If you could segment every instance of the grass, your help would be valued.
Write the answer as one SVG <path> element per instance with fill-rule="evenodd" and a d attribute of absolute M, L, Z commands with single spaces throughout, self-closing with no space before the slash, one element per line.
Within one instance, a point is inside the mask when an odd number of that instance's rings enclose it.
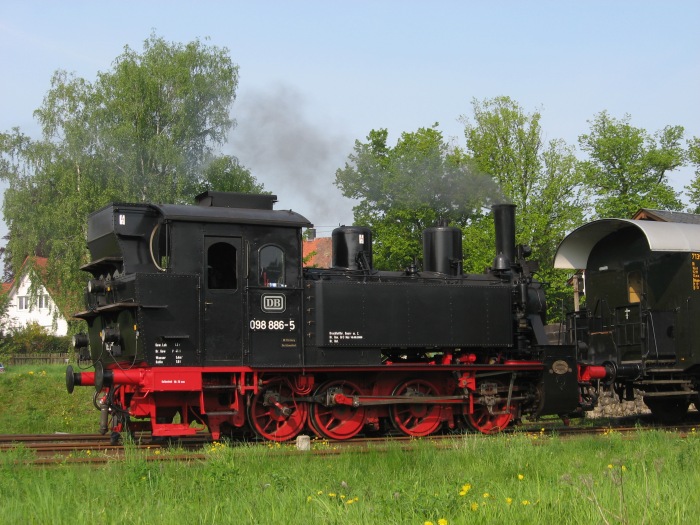
<path fill-rule="evenodd" d="M 0 493 L 2 497 L 1 523 L 104 523 L 169 524 L 174 522 L 276 524 L 301 523 L 354 524 L 385 524 L 542 523 L 694 523 L 700 497 L 696 488 L 700 477 L 696 468 L 700 457 L 700 434 L 683 438 L 661 431 L 641 432 L 630 440 L 613 432 L 605 436 L 566 439 L 522 434 L 489 437 L 472 435 L 454 437 L 448 449 L 439 449 L 428 440 L 415 440 L 408 451 L 394 443 L 368 453 L 346 452 L 336 455 L 315 455 L 295 451 L 292 446 L 230 446 L 222 442 L 205 446 L 206 462 L 148 462 L 146 452 L 127 447 L 127 459 L 96 467 L 66 465 L 44 470 L 16 461 L 27 457 L 26 449 L 5 453 L 0 460 Z"/>
<path fill-rule="evenodd" d="M 437 447 L 428 439 L 413 441 L 408 450 L 393 442 L 366 453 L 344 452 L 334 455 L 317 455 L 296 451 L 292 445 L 234 446 L 221 442 L 205 446 L 206 461 L 178 462 L 151 462 L 147 456 L 174 452 L 125 447 L 126 459 L 97 466 L 66 464 L 44 469 L 23 462 L 34 453 L 21 447 L 0 453 L 0 523 L 93 523 L 168 524 L 179 522 L 198 524 L 235 523 L 275 525 L 292 523 L 444 525 L 482 523 L 584 523 L 666 524 L 695 523 L 700 497 L 700 433 L 691 432 L 687 437 L 655 429 L 627 437 L 613 431 L 601 436 L 566 439 L 525 432 L 501 436 L 456 435 L 446 449 Z M 62 368 L 18 367 L 0 376 L 0 432 L 95 432 L 98 412 L 90 405 L 91 388 L 77 389 L 73 397 L 64 392 Z M 327 443 L 315 442 L 314 448 L 333 448 Z M 74 397 L 86 391 L 84 399 Z"/>
<path fill-rule="evenodd" d="M 7 372 L 0 374 L 0 434 L 42 434 L 58 432 L 79 433 L 96 433 L 98 428 L 98 413 L 92 403 L 93 387 L 77 387 L 72 395 L 68 395 L 65 384 L 65 365 L 19 365 L 5 368 Z"/>

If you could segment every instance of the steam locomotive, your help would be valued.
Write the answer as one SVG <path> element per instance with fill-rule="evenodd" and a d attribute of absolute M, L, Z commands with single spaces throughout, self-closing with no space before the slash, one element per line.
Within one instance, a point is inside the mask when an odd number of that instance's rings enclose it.
<path fill-rule="evenodd" d="M 204 424 L 213 437 L 254 433 L 264 439 L 284 442 L 308 431 L 326 439 L 343 440 L 367 433 L 398 433 L 410 436 L 426 436 L 444 429 L 469 427 L 483 433 L 497 432 L 525 416 L 580 415 L 596 402 L 591 383 L 610 374 L 606 365 L 576 362 L 576 344 L 550 345 L 544 329 L 545 297 L 541 284 L 532 277 L 538 266 L 528 259 L 530 248 L 515 245 L 515 205 L 494 205 L 496 248 L 493 266 L 482 274 L 463 274 L 461 230 L 442 224 L 424 231 L 423 267 L 390 272 L 373 269 L 371 231 L 363 227 L 339 227 L 334 231 L 331 269 L 302 268 L 302 232 L 313 225 L 296 212 L 272 209 L 277 196 L 208 192 L 197 197 L 197 205 L 111 204 L 89 216 L 87 241 L 92 260 L 82 268 L 92 275 L 85 292 L 85 310 L 75 316 L 87 323 L 88 331 L 73 338 L 76 349 L 91 356 L 94 372 L 66 370 L 67 389 L 94 384 L 101 433 L 145 429 L 157 437 L 188 436 Z"/>

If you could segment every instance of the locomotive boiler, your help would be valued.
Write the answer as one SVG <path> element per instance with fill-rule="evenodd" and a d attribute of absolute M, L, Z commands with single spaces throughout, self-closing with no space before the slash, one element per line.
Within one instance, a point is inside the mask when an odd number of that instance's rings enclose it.
<path fill-rule="evenodd" d="M 87 333 L 74 337 L 76 349 L 89 353 L 95 371 L 66 371 L 67 388 L 94 384 L 101 431 L 147 430 L 157 437 L 192 435 L 204 424 L 213 437 L 254 433 L 267 440 L 284 441 L 306 431 L 328 439 L 349 439 L 361 433 L 398 433 L 415 437 L 464 426 L 486 433 L 496 432 L 526 416 L 579 414 L 591 406 L 590 383 L 609 372 L 604 366 L 577 363 L 575 345 L 549 345 L 544 329 L 545 297 L 541 285 L 532 277 L 537 265 L 527 260 L 529 248 L 515 245 L 515 206 L 495 205 L 496 243 L 494 265 L 482 274 L 463 274 L 461 230 L 442 224 L 425 231 L 423 265 L 395 272 L 377 271 L 372 264 L 371 230 L 361 227 L 340 227 L 333 232 L 333 263 L 328 269 L 302 268 L 302 230 L 312 224 L 293 211 L 272 209 L 276 196 L 208 192 L 197 197 L 197 205 L 111 204 L 89 216 L 87 243 L 92 261 L 82 268 L 91 274 L 85 293 L 85 310 L 75 316 L 87 322 Z"/>

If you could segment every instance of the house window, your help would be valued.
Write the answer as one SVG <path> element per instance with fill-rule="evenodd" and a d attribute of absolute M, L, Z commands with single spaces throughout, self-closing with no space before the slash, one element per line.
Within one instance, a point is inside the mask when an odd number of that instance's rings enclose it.
<path fill-rule="evenodd" d="M 49 308 L 49 297 L 47 294 L 43 294 L 38 296 L 37 300 L 37 304 L 39 309 L 45 309 Z"/>
<path fill-rule="evenodd" d="M 18 296 L 18 309 L 21 310 L 25 310 L 29 309 L 29 297 L 27 296 Z"/>

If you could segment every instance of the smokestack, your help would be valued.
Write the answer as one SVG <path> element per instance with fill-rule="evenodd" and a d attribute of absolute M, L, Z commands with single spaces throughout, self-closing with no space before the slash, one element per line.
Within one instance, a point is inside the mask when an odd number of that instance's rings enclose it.
<path fill-rule="evenodd" d="M 516 206 L 513 204 L 500 204 L 491 206 L 494 217 L 496 244 L 496 260 L 493 267 L 498 270 L 504 270 L 509 269 L 515 258 L 515 210 Z"/>

